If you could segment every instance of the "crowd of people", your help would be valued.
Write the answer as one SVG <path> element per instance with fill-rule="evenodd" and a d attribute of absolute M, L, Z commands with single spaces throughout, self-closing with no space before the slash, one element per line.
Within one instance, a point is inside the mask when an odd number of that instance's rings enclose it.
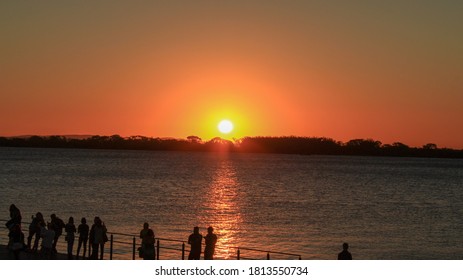
<path fill-rule="evenodd" d="M 81 218 L 80 226 L 76 227 L 73 216 L 69 217 L 67 224 L 54 213 L 50 215 L 50 221 L 46 223 L 42 213 L 38 212 L 32 216 L 26 243 L 21 226 L 22 219 L 21 212 L 17 206 L 11 203 L 10 210 L 10 220 L 5 224 L 9 231 L 9 242 L 8 247 L 13 253 L 15 259 L 19 259 L 19 255 L 21 251 L 27 251 L 35 254 L 39 254 L 41 259 L 53 259 L 57 253 L 57 245 L 64 232 L 66 233 L 65 238 L 67 245 L 67 253 L 68 259 L 74 259 L 85 258 L 87 251 L 87 243 L 89 243 L 89 253 L 90 259 L 103 259 L 104 249 L 104 245 L 108 240 L 106 227 L 102 220 L 98 217 L 94 217 L 94 223 L 90 228 L 85 217 Z M 139 249 L 139 256 L 146 260 L 152 260 L 156 259 L 155 241 L 155 235 L 153 230 L 149 228 L 149 223 L 144 223 L 143 228 L 140 232 L 141 246 Z M 191 244 L 191 249 L 189 259 L 200 259 L 203 237 L 199 232 L 199 228 L 195 226 L 194 233 L 188 238 L 188 243 Z M 213 227 L 208 227 L 208 233 L 204 238 L 205 242 L 204 259 L 209 260 L 213 259 L 217 237 L 213 232 Z M 76 256 L 73 255 L 74 245 L 76 234 L 78 235 L 78 242 Z M 38 247 L 41 239 L 41 248 Z M 82 248 L 83 253 L 82 256 L 80 254 Z"/>
<path fill-rule="evenodd" d="M 10 219 L 5 225 L 9 230 L 9 240 L 8 247 L 13 253 L 15 259 L 19 259 L 19 255 L 21 251 L 27 251 L 35 254 L 39 254 L 41 259 L 53 259 L 57 252 L 56 248 L 61 236 L 63 235 L 63 229 L 66 234 L 64 239 L 67 244 L 67 253 L 68 259 L 74 259 L 73 251 L 76 234 L 78 235 L 78 244 L 75 259 L 79 259 L 81 250 L 83 251 L 82 257 L 85 258 L 87 251 L 87 244 L 90 243 L 89 251 L 90 259 L 103 259 L 104 245 L 108 240 L 106 227 L 103 221 L 98 217 L 94 217 L 94 223 L 90 228 L 87 224 L 86 218 L 81 218 L 81 224 L 76 228 L 73 217 L 69 217 L 67 224 L 54 213 L 50 215 L 50 221 L 46 223 L 42 213 L 38 212 L 32 216 L 32 220 L 29 226 L 28 233 L 27 242 L 25 242 L 24 234 L 21 227 L 22 217 L 19 209 L 13 203 L 9 208 L 10 214 Z M 41 239 L 41 247 L 39 250 L 39 243 Z M 35 236 L 34 244 L 31 243 Z"/>
<path fill-rule="evenodd" d="M 98 216 L 94 218 L 94 222 L 91 228 L 87 224 L 86 217 L 81 218 L 81 224 L 76 228 L 73 216 L 69 217 L 67 225 L 55 214 L 50 214 L 50 222 L 46 223 L 42 213 L 38 212 L 32 216 L 32 221 L 29 226 L 29 231 L 26 244 L 21 227 L 22 218 L 21 211 L 12 203 L 9 208 L 10 214 L 10 220 L 5 224 L 9 231 L 9 240 L 8 247 L 13 253 L 15 259 L 19 259 L 20 251 L 25 250 L 34 253 L 39 253 L 42 259 L 52 259 L 57 252 L 56 246 L 64 230 L 66 232 L 65 241 L 67 244 L 67 253 L 68 259 L 74 259 L 73 251 L 76 233 L 78 234 L 78 244 L 75 259 L 79 259 L 81 250 L 83 249 L 82 257 L 85 258 L 87 249 L 87 244 L 89 241 L 90 259 L 103 259 L 104 249 L 104 245 L 108 240 L 107 233 L 107 229 L 104 223 Z M 207 228 L 207 235 L 203 237 L 200 233 L 199 227 L 193 227 L 193 232 L 188 238 L 188 244 L 191 244 L 188 260 L 199 260 L 202 252 L 202 244 L 203 238 L 205 243 L 204 254 L 204 260 L 212 260 L 215 252 L 215 248 L 218 238 L 211 226 Z M 141 245 L 138 249 L 140 258 L 147 260 L 156 260 L 155 235 L 153 230 L 149 228 L 149 224 L 145 222 L 139 236 L 141 240 Z M 348 244 L 344 243 L 342 252 L 338 254 L 338 260 L 352 260 L 352 256 L 348 249 Z M 41 250 L 37 249 L 41 238 Z M 33 245 L 32 239 L 36 236 Z"/>

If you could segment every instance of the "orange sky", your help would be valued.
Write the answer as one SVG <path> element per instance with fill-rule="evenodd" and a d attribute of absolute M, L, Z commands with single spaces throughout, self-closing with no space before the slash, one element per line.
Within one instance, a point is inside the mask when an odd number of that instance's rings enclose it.
<path fill-rule="evenodd" d="M 140 1 L 43 1 L 37 2 L 1 1 L 0 9 L 0 135 L 6 136 L 30 134 L 46 135 L 63 134 L 137 135 L 185 138 L 190 135 L 196 135 L 206 140 L 216 136 L 235 138 L 246 136 L 304 136 L 329 137 L 342 141 L 358 138 L 372 138 L 387 143 L 399 141 L 416 147 L 431 142 L 441 147 L 463 148 L 463 38 L 462 1 L 395 1 L 387 3 L 376 1 L 318 1 Z M 235 130 L 228 136 L 221 135 L 216 128 L 219 121 L 225 118 L 234 122 Z"/>

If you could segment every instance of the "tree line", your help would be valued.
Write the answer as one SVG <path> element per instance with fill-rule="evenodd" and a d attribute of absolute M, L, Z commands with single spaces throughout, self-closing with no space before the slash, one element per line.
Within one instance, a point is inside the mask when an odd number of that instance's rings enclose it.
<path fill-rule="evenodd" d="M 372 156 L 420 157 L 463 158 L 463 150 L 440 148 L 435 144 L 431 143 L 418 147 L 411 147 L 398 141 L 392 144 L 385 144 L 372 139 L 354 139 L 347 142 L 336 141 L 330 138 L 318 137 L 298 137 L 294 136 L 282 137 L 246 137 L 232 141 L 217 137 L 204 142 L 199 136 L 189 136 L 185 139 L 167 138 L 157 138 L 141 136 L 122 137 L 118 135 L 111 136 L 93 136 L 82 139 L 70 138 L 63 136 L 55 136 L 7 137 L 0 137 L 0 146 L 7 147 L 30 147 L 53 148 L 104 149 L 146 150 L 169 151 L 185 151 L 214 152 L 225 151 L 229 152 L 295 154 L 308 155 L 349 155 Z"/>

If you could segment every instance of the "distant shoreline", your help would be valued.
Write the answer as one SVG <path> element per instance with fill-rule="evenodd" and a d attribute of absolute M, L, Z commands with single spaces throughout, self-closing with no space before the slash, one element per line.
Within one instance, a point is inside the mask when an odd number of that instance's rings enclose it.
<path fill-rule="evenodd" d="M 63 136 L 0 137 L 0 147 L 20 147 L 53 148 L 98 149 L 133 150 L 180 151 L 211 152 L 252 153 L 313 155 L 334 155 L 367 156 L 414 157 L 441 158 L 463 158 L 463 150 L 444 148 L 438 148 L 436 144 L 430 143 L 418 148 L 398 142 L 391 144 L 386 144 L 370 139 L 355 139 L 344 143 L 328 138 L 302 137 L 246 137 L 232 141 L 219 138 L 214 138 L 206 142 L 196 136 L 190 136 L 185 139 L 163 138 L 154 138 L 141 136 L 123 137 L 116 135 L 110 136 L 93 136 L 86 138 L 70 138 Z"/>

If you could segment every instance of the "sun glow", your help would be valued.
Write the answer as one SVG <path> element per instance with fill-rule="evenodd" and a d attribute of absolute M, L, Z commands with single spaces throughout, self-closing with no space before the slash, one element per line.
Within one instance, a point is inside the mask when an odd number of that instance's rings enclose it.
<path fill-rule="evenodd" d="M 230 133 L 233 129 L 233 123 L 231 121 L 227 120 L 223 120 L 218 124 L 218 128 L 220 132 L 226 134 Z"/>

